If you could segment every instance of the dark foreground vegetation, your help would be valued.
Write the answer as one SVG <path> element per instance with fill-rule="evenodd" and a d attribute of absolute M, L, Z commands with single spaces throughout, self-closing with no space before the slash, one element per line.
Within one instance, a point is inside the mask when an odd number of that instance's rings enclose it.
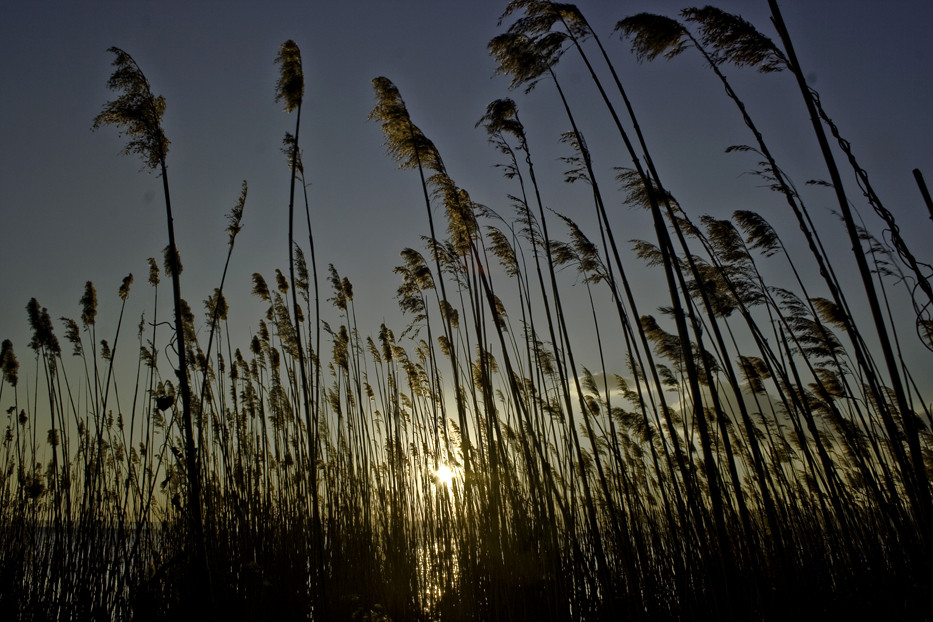
<path fill-rule="evenodd" d="M 691 213 L 689 198 L 671 196 L 611 61 L 613 55 L 574 5 L 515 0 L 488 49 L 515 87 L 561 98 L 569 180 L 587 184 L 597 225 L 589 231 L 546 207 L 530 141 L 512 99 L 491 102 L 481 120 L 512 184 L 509 216 L 477 204 L 450 177 L 437 148 L 410 118 L 400 93 L 388 79 L 376 78 L 373 118 L 383 129 L 390 155 L 423 186 L 427 229 L 423 248 L 402 250 L 397 301 L 409 320 L 400 328 L 357 326 L 352 283 L 316 258 L 299 138 L 304 81 L 299 50 L 290 40 L 279 50 L 277 98 L 296 121 L 284 143 L 290 169 L 288 230 L 290 264 L 272 280 L 253 274 L 254 293 L 269 307 L 250 341 L 231 343 L 222 277 L 200 320 L 182 297 L 161 118 L 165 108 L 130 55 L 116 48 L 111 86 L 117 95 L 94 121 L 94 127 L 117 126 L 133 153 L 162 179 L 168 227 L 163 267 L 150 259 L 151 310 L 131 338 L 122 324 L 98 331 L 96 288 L 88 282 L 79 321 L 62 318 L 60 341 L 49 312 L 32 299 L 27 307 L 37 371 L 26 387 L 11 342 L 3 341 L 0 398 L 8 415 L 0 458 L 0 619 L 626 620 L 631 619 L 921 619 L 929 615 L 931 575 L 931 412 L 924 403 L 924 381 L 904 364 L 900 346 L 918 340 L 932 348 L 930 267 L 916 259 L 816 93 L 807 86 L 774 2 L 772 8 L 778 38 L 771 42 L 742 19 L 711 8 L 687 9 L 674 19 L 643 14 L 619 21 L 616 31 L 643 61 L 699 53 L 748 127 L 748 144 L 732 150 L 753 155 L 760 175 L 782 198 L 807 251 L 796 257 L 761 214 L 744 210 L 722 220 Z M 829 173 L 827 194 L 840 214 L 839 230 L 861 253 L 830 259 L 800 195 L 780 167 L 724 70 L 736 68 L 787 75 L 810 112 Z M 595 168 L 560 79 L 561 56 L 583 58 L 630 162 L 618 174 L 624 200 L 653 223 L 654 237 L 634 244 L 667 293 L 662 309 L 641 309 L 624 257 L 630 246 Z M 227 227 L 231 254 L 248 204 L 245 182 Z M 897 324 L 890 311 L 894 299 L 914 304 L 916 325 Z M 853 214 L 851 199 L 863 201 L 885 235 L 877 236 Z M 567 313 L 572 282 L 590 305 L 590 315 Z M 832 265 L 854 262 L 861 278 L 842 287 Z M 135 385 L 113 381 L 118 365 L 135 367 Z M 584 348 L 575 337 L 581 326 L 597 336 L 597 346 Z M 609 353 L 625 352 L 627 369 L 607 369 Z M 172 317 L 158 317 L 159 295 L 172 297 Z M 776 265 L 792 285 L 764 282 Z M 854 176 L 862 192 L 848 198 L 843 177 Z M 133 282 L 127 276 L 116 304 L 125 305 Z M 804 268 L 820 275 L 819 285 L 798 276 Z M 322 321 L 323 304 L 338 322 Z"/>

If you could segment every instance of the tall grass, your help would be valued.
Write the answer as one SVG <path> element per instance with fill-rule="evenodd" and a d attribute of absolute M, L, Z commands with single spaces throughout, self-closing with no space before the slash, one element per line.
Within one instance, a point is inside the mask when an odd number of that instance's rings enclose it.
<path fill-rule="evenodd" d="M 246 183 L 228 219 L 229 249 L 219 287 L 204 302 L 204 320 L 181 298 L 165 164 L 167 144 L 159 123 L 165 108 L 129 55 L 118 50 L 112 86 L 123 92 L 94 123 L 120 125 L 131 139 L 126 149 L 162 173 L 170 231 L 165 266 L 174 286 L 171 331 L 158 316 L 162 272 L 149 260 L 150 319 L 142 315 L 132 347 L 122 327 L 133 278 L 125 278 L 114 300 L 86 283 L 79 321 L 61 318 L 69 353 L 63 351 L 51 314 L 34 299 L 27 305 L 32 358 L 21 364 L 10 340 L 2 342 L 0 400 L 8 415 L 0 457 L 0 617 L 7 619 L 165 619 L 194 612 L 216 619 L 455 620 L 751 619 L 855 615 L 922 619 L 931 572 L 929 481 L 933 447 L 922 387 L 904 361 L 890 306 L 907 295 L 924 321 L 926 286 L 898 290 L 906 273 L 921 284 L 929 270 L 900 240 L 891 248 L 863 220 L 856 228 L 872 287 L 845 289 L 809 213 L 721 66 L 727 63 L 801 72 L 792 56 L 739 18 L 708 8 L 684 11 L 686 25 L 660 16 L 632 16 L 617 25 L 642 60 L 698 49 L 756 140 L 732 151 L 761 155 L 761 174 L 785 199 L 810 253 L 799 256 L 763 216 L 748 209 L 723 218 L 694 213 L 689 197 L 673 197 L 615 67 L 609 89 L 599 81 L 612 57 L 576 6 L 517 0 L 505 8 L 505 32 L 489 44 L 495 60 L 527 97 L 557 96 L 563 114 L 566 181 L 585 185 L 595 218 L 594 231 L 547 207 L 550 199 L 515 99 L 492 101 L 480 119 L 514 188 L 501 211 L 477 203 L 456 182 L 391 81 L 377 77 L 373 113 L 400 168 L 418 171 L 427 213 L 423 250 L 404 248 L 396 270 L 403 326 L 360 327 L 353 283 L 329 265 L 329 296 L 320 292 L 307 193 L 310 269 L 294 230 L 295 182 L 305 179 L 297 128 L 284 140 L 289 167 L 288 271 L 249 277 L 265 311 L 246 342 L 235 343 L 223 290 L 246 204 Z M 631 165 L 618 171 L 618 197 L 606 190 L 573 106 L 584 90 L 564 91 L 559 63 L 566 50 L 581 55 Z M 280 48 L 277 99 L 299 114 L 304 85 L 298 47 L 290 40 Z M 623 247 L 618 199 L 652 222 L 654 238 Z M 875 296 L 872 329 L 892 336 L 879 366 L 856 309 L 865 295 Z M 666 303 L 652 313 L 632 274 L 654 270 Z M 111 336 L 96 322 L 98 305 L 119 304 L 119 318 Z M 823 279 L 817 286 L 800 275 L 806 261 L 816 261 Z M 868 180 L 846 143 L 842 147 L 860 183 Z M 813 116 L 840 135 L 825 112 Z M 764 274 L 787 274 L 778 284 Z"/>

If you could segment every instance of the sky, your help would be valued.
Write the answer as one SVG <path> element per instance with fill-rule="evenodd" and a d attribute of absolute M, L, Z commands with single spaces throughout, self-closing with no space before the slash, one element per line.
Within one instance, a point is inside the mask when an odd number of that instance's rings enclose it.
<path fill-rule="evenodd" d="M 91 132 L 92 119 L 115 94 L 107 90 L 112 45 L 130 52 L 167 105 L 163 123 L 171 144 L 167 160 L 178 244 L 183 263 L 182 294 L 197 309 L 219 283 L 227 250 L 225 214 L 235 205 L 243 179 L 249 186 L 242 231 L 237 240 L 226 288 L 233 330 L 247 336 L 262 316 L 262 307 L 250 294 L 254 271 L 272 281 L 275 267 L 287 272 L 288 168 L 279 146 L 295 120 L 274 101 L 277 51 L 283 41 L 293 38 L 301 49 L 306 83 L 301 138 L 319 264 L 332 264 L 353 283 L 361 331 L 375 336 L 382 321 L 403 329 L 395 298 L 400 249 L 420 246 L 428 227 L 417 174 L 398 170 L 387 154 L 379 125 L 367 118 L 375 102 L 370 80 L 385 75 L 398 86 L 413 120 L 437 146 L 453 179 L 477 201 L 507 215 L 512 186 L 495 166 L 501 159 L 476 123 L 492 99 L 515 97 L 544 178 L 547 205 L 592 225 L 592 205 L 584 188 L 562 184 L 559 135 L 569 129 L 549 83 L 529 93 L 511 92 L 486 50 L 488 40 L 505 29 L 496 25 L 505 2 L 428 0 L 270 1 L 4 2 L 0 11 L 0 229 L 4 233 L 0 275 L 0 338 L 11 338 L 21 363 L 29 359 L 26 303 L 34 296 L 54 317 L 78 317 L 85 281 L 93 281 L 99 294 L 101 331 L 113 330 L 119 309 L 118 287 L 129 272 L 136 277 L 128 308 L 130 327 L 150 308 L 147 257 L 160 257 L 167 238 L 160 179 L 135 158 L 121 155 L 123 142 L 112 127 Z M 782 0 L 781 9 L 808 79 L 853 147 L 921 260 L 930 261 L 933 228 L 910 171 L 918 167 L 933 186 L 933 50 L 928 43 L 933 4 L 925 0 Z M 747 173 L 756 162 L 723 150 L 752 140 L 718 82 L 695 54 L 639 65 L 611 29 L 618 20 L 644 10 L 675 17 L 684 4 L 667 0 L 614 1 L 582 0 L 578 5 L 600 34 L 625 82 L 665 183 L 690 214 L 724 217 L 736 209 L 759 209 L 794 242 L 795 228 L 776 195 L 760 188 L 761 181 Z M 789 75 L 762 76 L 746 70 L 727 70 L 795 184 L 827 177 L 796 86 Z M 558 72 L 579 115 L 604 186 L 613 189 L 613 167 L 630 165 L 582 66 L 568 55 Z M 851 265 L 851 251 L 831 210 L 833 197 L 823 188 L 806 189 L 838 265 Z M 621 240 L 650 235 L 647 221 L 612 192 L 612 208 Z M 741 15 L 774 38 L 766 0 L 726 0 L 715 6 Z M 650 311 L 658 273 L 645 270 L 638 278 Z M 855 193 L 853 197 L 876 233 L 877 223 Z M 917 353 L 919 364 L 929 365 L 929 352 Z"/>

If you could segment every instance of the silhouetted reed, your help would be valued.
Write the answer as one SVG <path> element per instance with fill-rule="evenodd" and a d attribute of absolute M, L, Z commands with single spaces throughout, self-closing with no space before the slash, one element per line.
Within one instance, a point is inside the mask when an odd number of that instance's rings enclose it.
<path fill-rule="evenodd" d="M 807 246 L 800 254 L 785 232 L 751 209 L 712 217 L 666 189 L 646 135 L 607 50 L 576 6 L 535 0 L 514 0 L 501 16 L 505 31 L 488 44 L 500 70 L 528 97 L 556 96 L 565 124 L 561 180 L 582 186 L 595 218 L 549 210 L 550 179 L 543 179 L 514 99 L 495 99 L 479 119 L 515 189 L 501 212 L 477 203 L 453 179 L 437 148 L 412 119 L 395 84 L 376 77 L 373 119 L 381 125 L 389 155 L 404 169 L 417 170 L 427 213 L 426 234 L 400 253 L 397 296 L 403 326 L 361 327 L 356 312 L 365 295 L 331 263 L 321 293 L 306 191 L 307 247 L 294 233 L 295 183 L 307 185 L 298 136 L 304 82 L 298 46 L 290 40 L 279 49 L 276 99 L 296 114 L 296 130 L 283 141 L 289 167 L 288 270 L 250 276 L 253 294 L 265 310 L 244 342 L 231 331 L 225 290 L 235 239 L 243 230 L 246 182 L 228 219 L 229 248 L 219 286 L 205 299 L 203 320 L 181 298 L 161 121 L 165 108 L 131 57 L 118 49 L 110 86 L 121 93 L 93 122 L 121 127 L 129 140 L 125 149 L 162 175 L 169 229 L 165 266 L 173 285 L 171 335 L 161 330 L 158 262 L 149 259 L 150 312 L 138 321 L 136 364 L 129 364 L 123 320 L 130 311 L 132 274 L 118 288 L 119 310 L 112 337 L 97 323 L 98 307 L 116 303 L 88 282 L 79 301 L 80 321 L 60 318 L 70 355 L 62 350 L 50 312 L 33 299 L 26 305 L 34 360 L 21 364 L 9 339 L 2 342 L 0 400 L 7 413 L 0 462 L 0 617 L 12 619 L 166 619 L 196 611 L 216 619 L 455 620 L 753 619 L 850 615 L 921 618 L 930 577 L 929 472 L 933 447 L 922 384 L 903 357 L 910 334 L 895 330 L 895 302 L 906 296 L 922 316 L 923 265 L 900 239 L 888 246 L 869 223 L 842 218 L 866 250 L 866 264 L 889 348 L 880 365 L 835 268 L 800 195 L 721 69 L 724 63 L 800 74 L 795 59 L 740 18 L 709 7 L 684 10 L 685 25 L 664 16 L 636 15 L 617 23 L 639 59 L 672 58 L 692 47 L 703 55 L 756 141 L 729 150 L 761 157 L 759 174 L 784 197 Z M 563 91 L 559 62 L 567 51 L 581 56 L 629 162 L 617 171 L 618 191 L 607 190 L 574 106 L 586 90 Z M 625 218 L 645 220 L 653 237 L 623 246 L 615 200 L 632 208 Z M 656 292 L 640 291 L 635 274 L 647 270 L 657 279 Z M 893 225 L 871 192 L 868 201 L 888 231 Z M 840 142 L 861 184 L 868 184 L 847 143 Z M 823 280 L 805 279 L 801 266 L 812 259 Z M 820 105 L 815 117 L 843 141 Z"/>

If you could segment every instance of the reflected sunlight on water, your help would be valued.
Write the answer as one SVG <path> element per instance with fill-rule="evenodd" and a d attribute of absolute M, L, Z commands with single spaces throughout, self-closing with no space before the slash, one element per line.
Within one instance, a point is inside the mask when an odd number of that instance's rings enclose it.
<path fill-rule="evenodd" d="M 417 553 L 417 569 L 420 585 L 420 595 L 423 612 L 430 614 L 438 611 L 446 594 L 456 594 L 460 577 L 459 563 L 456 545 L 451 541 L 444 542 L 439 539 L 430 545 L 419 547 Z"/>

